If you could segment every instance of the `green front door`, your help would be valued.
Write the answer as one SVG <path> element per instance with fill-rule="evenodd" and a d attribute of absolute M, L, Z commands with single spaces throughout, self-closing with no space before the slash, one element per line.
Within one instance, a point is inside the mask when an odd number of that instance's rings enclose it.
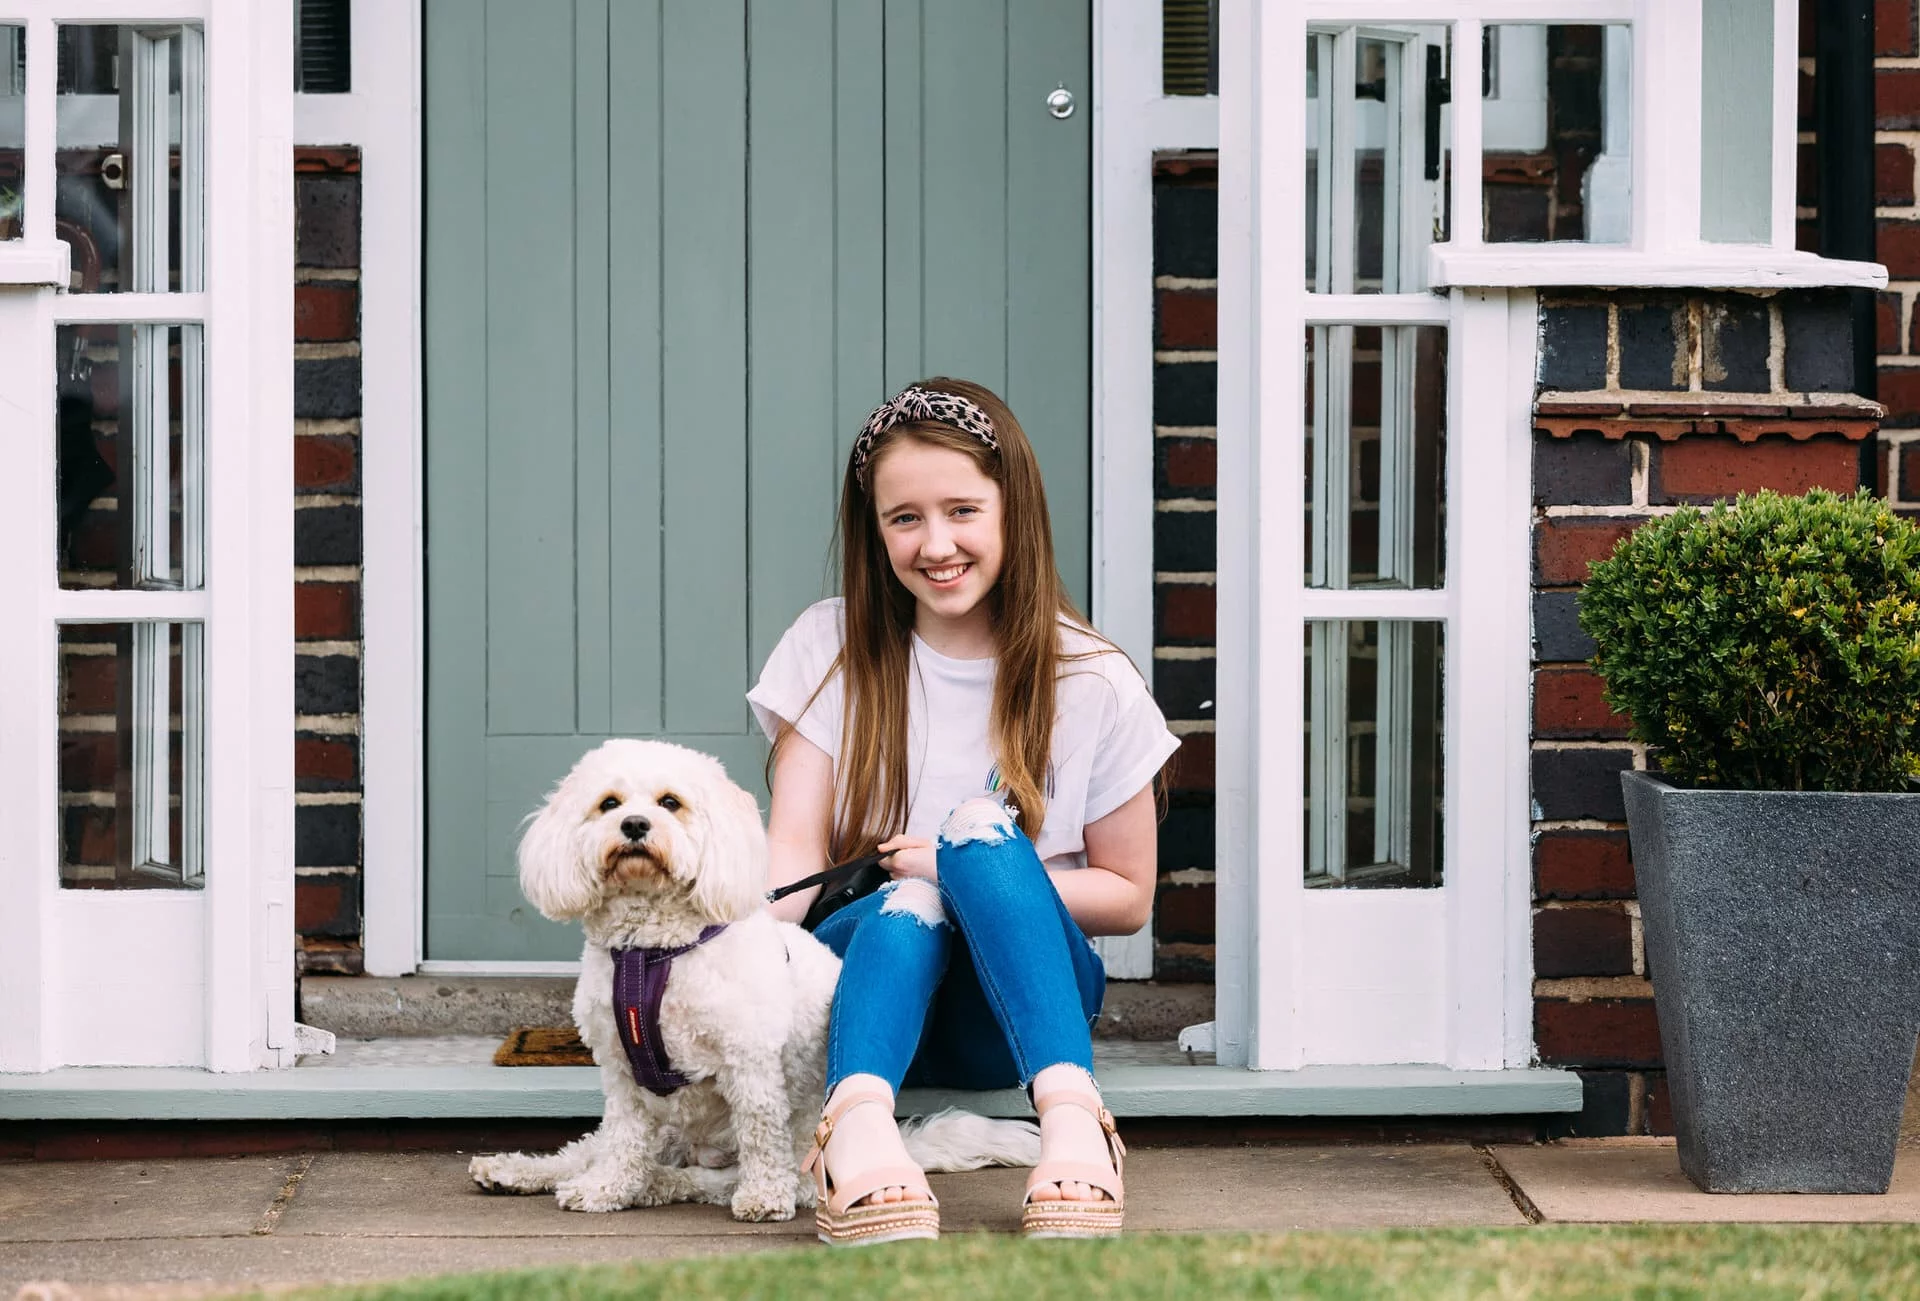
<path fill-rule="evenodd" d="M 736 0 L 426 0 L 427 957 L 438 960 L 543 960 L 578 956 L 577 931 L 541 920 L 519 895 L 513 856 L 520 822 L 582 752 L 611 735 L 663 737 L 717 754 L 742 783 L 758 789 L 764 750 L 742 695 L 797 611 L 832 590 L 827 553 L 846 448 L 866 413 L 902 383 L 930 373 L 971 377 L 1002 391 L 1039 447 L 1064 574 L 1084 601 L 1089 563 L 1089 0 Z M 1071 117 L 1052 117 L 1045 100 L 1062 83 L 1080 100 Z"/>

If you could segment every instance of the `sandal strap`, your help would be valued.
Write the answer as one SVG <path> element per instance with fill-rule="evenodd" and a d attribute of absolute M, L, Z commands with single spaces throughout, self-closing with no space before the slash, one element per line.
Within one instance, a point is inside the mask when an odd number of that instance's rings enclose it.
<path fill-rule="evenodd" d="M 1110 1155 L 1117 1171 L 1127 1150 L 1118 1132 L 1116 1119 L 1097 1096 L 1070 1090 L 1057 1090 L 1035 1101 L 1036 1115 L 1042 1117 L 1056 1105 L 1069 1105 L 1077 1107 L 1093 1115 L 1106 1135 Z"/>
<path fill-rule="evenodd" d="M 1031 1203 L 1034 1189 L 1044 1184 L 1082 1183 L 1105 1192 L 1112 1201 L 1105 1203 L 1096 1201 L 1084 1202 L 1085 1206 L 1116 1205 L 1123 1201 L 1123 1189 L 1119 1173 L 1113 1168 L 1082 1163 L 1061 1161 L 1042 1163 L 1034 1169 L 1028 1180 L 1025 1201 Z M 1080 1204 L 1077 1199 L 1063 1199 L 1051 1205 L 1073 1206 Z"/>
<path fill-rule="evenodd" d="M 1043 1116 L 1056 1105 L 1071 1105 L 1087 1112 L 1099 1123 L 1106 1141 L 1110 1166 L 1103 1167 L 1080 1162 L 1043 1161 L 1034 1168 L 1027 1182 L 1027 1201 L 1031 1201 L 1032 1191 L 1040 1184 L 1078 1182 L 1100 1189 L 1112 1199 L 1110 1203 L 1088 1202 L 1087 1206 L 1118 1205 L 1123 1201 L 1123 1170 L 1126 1147 L 1119 1135 L 1116 1120 L 1097 1094 L 1074 1089 L 1060 1089 L 1035 1100 L 1036 1115 Z M 1072 1205 L 1072 1200 L 1061 1204 Z"/>
<path fill-rule="evenodd" d="M 887 1187 L 903 1187 L 919 1195 L 907 1201 L 896 1203 L 876 1203 L 870 1208 L 877 1212 L 909 1210 L 928 1204 L 938 1205 L 928 1185 L 924 1172 L 912 1165 L 896 1165 L 863 1171 L 858 1179 L 835 1187 L 826 1204 L 834 1216 L 844 1215 L 853 1204 Z"/>
<path fill-rule="evenodd" d="M 824 1112 L 814 1134 L 814 1153 L 822 1153 L 838 1123 L 846 1113 L 854 1107 L 866 1103 L 878 1103 L 884 1105 L 891 1117 L 896 1100 L 893 1095 L 878 1089 L 867 1089 L 848 1093 L 837 1098 Z M 809 1168 L 814 1158 L 810 1153 L 807 1166 L 802 1169 Z"/>

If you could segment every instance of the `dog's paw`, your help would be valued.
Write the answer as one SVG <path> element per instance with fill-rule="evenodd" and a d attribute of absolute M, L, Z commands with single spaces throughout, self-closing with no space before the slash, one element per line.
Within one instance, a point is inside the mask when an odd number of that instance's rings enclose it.
<path fill-rule="evenodd" d="M 491 1193 L 518 1193 L 523 1191 L 514 1180 L 511 1168 L 512 1156 L 505 1154 L 475 1156 L 469 1163 L 469 1176 L 481 1190 Z"/>
<path fill-rule="evenodd" d="M 744 1221 L 783 1221 L 793 1218 L 796 1208 L 796 1198 L 791 1187 L 781 1190 L 743 1185 L 735 1191 L 730 1203 L 730 1210 L 734 1219 Z"/>
<path fill-rule="evenodd" d="M 808 1174 L 802 1174 L 797 1178 L 795 1186 L 795 1204 L 798 1209 L 814 1209 L 817 1204 L 817 1189 L 813 1177 Z"/>
<path fill-rule="evenodd" d="M 596 1183 L 570 1181 L 560 1184 L 555 1191 L 556 1202 L 564 1210 L 591 1213 L 607 1213 L 625 1209 L 635 1204 L 631 1196 L 622 1195 L 621 1190 L 611 1189 Z"/>

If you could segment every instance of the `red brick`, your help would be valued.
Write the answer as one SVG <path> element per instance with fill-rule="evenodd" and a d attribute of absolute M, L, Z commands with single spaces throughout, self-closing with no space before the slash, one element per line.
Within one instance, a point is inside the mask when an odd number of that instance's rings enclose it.
<path fill-rule="evenodd" d="M 1878 372 L 1877 400 L 1888 409 L 1884 424 L 1889 427 L 1909 427 L 1920 424 L 1920 367 L 1906 367 L 1884 366 Z"/>
<path fill-rule="evenodd" d="M 1216 293 L 1211 290 L 1164 290 L 1158 294 L 1158 341 L 1160 347 L 1170 349 L 1210 350 L 1217 346 L 1217 314 Z"/>
<path fill-rule="evenodd" d="M 1880 142 L 1875 146 L 1875 182 L 1877 203 L 1889 206 L 1911 206 L 1914 202 L 1914 154 L 1905 144 Z"/>
<path fill-rule="evenodd" d="M 1916 16 L 1914 0 L 1876 0 L 1874 11 L 1874 32 L 1875 54 L 1880 57 L 1909 57 L 1916 54 Z"/>
<path fill-rule="evenodd" d="M 1197 584 L 1167 584 L 1156 586 L 1160 607 L 1156 640 L 1189 644 L 1212 645 L 1216 635 L 1216 589 L 1212 586 Z"/>
<path fill-rule="evenodd" d="M 1589 830 L 1558 830 L 1539 833 L 1533 847 L 1536 895 L 1542 899 L 1621 899 L 1634 897 L 1636 887 L 1626 832 Z"/>
<path fill-rule="evenodd" d="M 1656 1067 L 1662 1063 L 1657 1016 L 1652 999 L 1605 999 L 1577 1002 L 1555 999 L 1535 999 L 1536 1044 L 1543 1065 L 1635 1068 Z"/>
<path fill-rule="evenodd" d="M 1795 251 L 1818 253 L 1819 249 L 1819 229 L 1817 220 L 1798 220 L 1795 226 Z"/>
<path fill-rule="evenodd" d="M 1899 355 L 1903 351 L 1900 326 L 1903 306 L 1903 295 L 1897 291 L 1883 291 L 1876 295 L 1876 352 L 1880 355 Z"/>
<path fill-rule="evenodd" d="M 357 583 L 305 581 L 294 584 L 295 638 L 303 640 L 345 640 L 357 637 L 359 632 L 359 588 Z"/>
<path fill-rule="evenodd" d="M 295 883 L 295 929 L 301 933 L 340 936 L 358 929 L 358 893 L 351 878 L 342 874 L 297 877 Z"/>
<path fill-rule="evenodd" d="M 118 657 L 110 655 L 74 655 L 62 655 L 63 692 L 59 709 L 63 717 L 88 714 L 111 713 L 117 708 L 117 681 Z"/>
<path fill-rule="evenodd" d="M 1646 1133 L 1659 1136 L 1673 1136 L 1674 1128 L 1671 1093 L 1666 1072 L 1657 1072 L 1646 1075 L 1645 1110 Z"/>
<path fill-rule="evenodd" d="M 356 438 L 344 435 L 312 435 L 296 437 L 294 441 L 295 485 L 299 491 L 315 493 L 355 491 L 358 482 Z"/>
<path fill-rule="evenodd" d="M 1920 441 L 1902 445 L 1897 451 L 1900 468 L 1900 498 L 1909 501 L 1920 499 Z"/>
<path fill-rule="evenodd" d="M 1800 442 L 1783 436 L 1763 438 L 1746 445 L 1731 437 L 1702 435 L 1653 446 L 1648 499 L 1657 504 L 1706 501 L 1767 488 L 1786 494 L 1798 494 L 1819 486 L 1850 494 L 1860 485 L 1861 445 L 1842 438 L 1817 437 Z"/>
<path fill-rule="evenodd" d="M 1800 0 L 1798 15 L 1798 39 L 1797 52 L 1799 58 L 1814 58 L 1817 50 L 1817 20 L 1819 0 Z"/>
<path fill-rule="evenodd" d="M 1887 265 L 1891 277 L 1896 280 L 1920 278 L 1920 222 L 1897 220 L 1881 220 L 1878 224 L 1876 250 L 1877 259 Z"/>
<path fill-rule="evenodd" d="M 117 732 L 62 733 L 60 737 L 58 774 L 59 788 L 64 792 L 113 791 L 120 764 L 120 757 Z"/>
<path fill-rule="evenodd" d="M 354 284 L 305 283 L 296 286 L 294 301 L 295 340 L 302 342 L 331 342 L 352 340 L 358 336 L 358 289 Z"/>
<path fill-rule="evenodd" d="M 1217 444 L 1212 438 L 1166 440 L 1164 462 L 1167 485 L 1172 488 L 1214 488 L 1217 481 Z"/>
<path fill-rule="evenodd" d="M 1156 895 L 1154 923 L 1156 937 L 1162 941 L 1212 943 L 1215 938 L 1216 913 L 1215 890 L 1212 885 L 1171 886 L 1160 890 Z"/>
<path fill-rule="evenodd" d="M 1909 130 L 1920 126 L 1920 69 L 1883 69 L 1876 70 L 1875 81 L 1876 126 L 1882 130 Z"/>
<path fill-rule="evenodd" d="M 358 781 L 357 756 L 353 739 L 330 736 L 297 736 L 294 749 L 296 779 L 302 782 L 316 782 L 330 785 L 353 784 Z"/>
<path fill-rule="evenodd" d="M 1589 669 L 1545 669 L 1536 671 L 1534 681 L 1534 734 L 1539 739 L 1606 739 L 1626 737 L 1630 722 L 1627 717 L 1612 710 L 1602 698 L 1602 679 Z"/>
<path fill-rule="evenodd" d="M 1802 142 L 1796 146 L 1796 202 L 1800 207 L 1816 208 L 1818 203 L 1819 165 L 1818 149 L 1815 144 Z"/>
<path fill-rule="evenodd" d="M 1533 919 L 1533 949 L 1536 975 L 1543 978 L 1628 975 L 1632 973 L 1631 922 L 1625 913 L 1615 908 L 1551 908 L 1536 912 Z"/>
<path fill-rule="evenodd" d="M 1215 739 L 1213 733 L 1190 733 L 1180 737 L 1180 748 L 1174 755 L 1172 771 L 1173 789 L 1185 791 L 1212 791 L 1215 787 Z"/>
<path fill-rule="evenodd" d="M 1537 583 L 1548 586 L 1584 583 L 1588 575 L 1588 563 L 1608 558 L 1616 544 L 1643 521 L 1609 518 L 1576 517 L 1544 519 L 1535 528 L 1535 567 Z"/>

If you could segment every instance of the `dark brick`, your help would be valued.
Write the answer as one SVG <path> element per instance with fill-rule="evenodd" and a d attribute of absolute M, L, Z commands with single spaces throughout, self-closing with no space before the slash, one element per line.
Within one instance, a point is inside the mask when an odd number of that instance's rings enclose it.
<path fill-rule="evenodd" d="M 347 735 L 302 733 L 296 733 L 294 746 L 296 789 L 304 791 L 329 791 L 358 790 L 360 785 L 357 738 Z"/>
<path fill-rule="evenodd" d="M 1155 191 L 1154 238 L 1154 274 L 1195 279 L 1214 279 L 1218 273 L 1217 242 L 1218 205 L 1216 189 L 1194 186 L 1156 185 Z"/>
<path fill-rule="evenodd" d="M 1164 983 L 1212 983 L 1215 977 L 1213 945 L 1169 943 L 1156 943 L 1153 980 Z"/>
<path fill-rule="evenodd" d="M 1686 388 L 1688 380 L 1685 353 L 1685 308 L 1674 304 L 1657 302 L 1640 305 L 1622 305 L 1619 309 L 1620 384 L 1623 388 L 1638 390 L 1680 390 Z"/>
<path fill-rule="evenodd" d="M 1850 307 L 1845 293 L 1818 292 L 1782 295 L 1785 336 L 1785 376 L 1787 387 L 1794 392 L 1849 392 L 1852 388 L 1852 327 Z"/>
<path fill-rule="evenodd" d="M 1215 890 L 1212 885 L 1177 885 L 1164 887 L 1157 891 L 1155 902 L 1154 929 L 1156 938 L 1164 942 L 1213 944 L 1216 932 L 1216 909 Z"/>
<path fill-rule="evenodd" d="M 1577 592 L 1537 592 L 1533 604 L 1534 659 L 1545 663 L 1585 661 L 1595 653 L 1596 645 L 1578 624 Z"/>
<path fill-rule="evenodd" d="M 1632 975 L 1631 922 L 1624 912 L 1611 908 L 1558 908 L 1538 910 L 1533 917 L 1533 943 L 1535 974 L 1541 978 Z"/>
<path fill-rule="evenodd" d="M 358 492 L 360 482 L 357 439 L 343 435 L 305 435 L 294 438 L 295 487 L 298 492 L 309 493 L 353 494 Z"/>
<path fill-rule="evenodd" d="M 1603 389 L 1606 384 L 1607 346 L 1607 309 L 1603 304 L 1545 307 L 1541 312 L 1542 337 L 1538 380 L 1545 388 L 1574 391 Z"/>
<path fill-rule="evenodd" d="M 1154 369 L 1154 424 L 1164 426 L 1212 426 L 1216 423 L 1217 401 L 1217 366 L 1209 361 L 1157 364 Z"/>
<path fill-rule="evenodd" d="M 1543 1065 L 1630 1068 L 1660 1066 L 1661 1056 L 1657 1016 L 1652 999 L 1603 999 L 1579 1002 L 1555 999 L 1535 999 L 1536 1043 Z"/>
<path fill-rule="evenodd" d="M 1489 243 L 1545 241 L 1551 237 L 1551 192 L 1539 186 L 1496 183 L 1484 185 L 1483 198 L 1485 207 L 1484 238 Z"/>
<path fill-rule="evenodd" d="M 1632 899 L 1636 890 L 1627 834 L 1617 831 L 1566 829 L 1541 832 L 1535 836 L 1533 851 L 1536 897 L 1543 899 Z"/>
<path fill-rule="evenodd" d="M 1771 332 L 1768 306 L 1764 301 L 1742 297 L 1729 297 L 1710 301 L 1703 314 L 1703 385 L 1707 390 L 1761 393 L 1770 391 L 1769 359 Z"/>
<path fill-rule="evenodd" d="M 1212 572 L 1216 562 L 1216 517 L 1213 511 L 1156 511 L 1154 525 L 1154 563 L 1156 570 L 1182 572 Z"/>
<path fill-rule="evenodd" d="M 1217 294 L 1211 290 L 1160 290 L 1156 296 L 1156 338 L 1160 347 L 1171 349 L 1214 349 L 1217 345 Z"/>
<path fill-rule="evenodd" d="M 1582 1110 L 1571 1121 L 1571 1132 L 1580 1137 L 1607 1137 L 1624 1135 L 1630 1132 L 1631 1106 L 1631 1076 L 1624 1072 L 1605 1072 L 1577 1071 L 1583 1087 Z"/>
<path fill-rule="evenodd" d="M 356 867 L 360 864 L 361 808 L 358 804 L 327 804 L 323 805 L 297 805 L 295 811 L 295 863 L 303 867 Z"/>
<path fill-rule="evenodd" d="M 1164 715 L 1171 720 L 1212 720 L 1215 716 L 1215 661 L 1211 658 L 1202 660 L 1154 660 L 1153 694 Z"/>
<path fill-rule="evenodd" d="M 295 920 L 297 932 L 303 935 L 348 938 L 358 937 L 361 925 L 360 878 L 358 872 L 330 872 L 295 877 Z M 324 808 L 342 808 L 358 813 L 352 806 L 316 806 Z"/>
<path fill-rule="evenodd" d="M 1177 798 L 1183 793 L 1210 801 L 1215 784 L 1215 738 L 1212 732 L 1198 732 L 1179 736 L 1180 746 L 1170 762 L 1170 776 L 1172 788 Z"/>
<path fill-rule="evenodd" d="M 361 364 L 358 356 L 320 359 L 296 359 L 295 367 L 294 414 L 296 418 L 329 419 L 356 417 L 361 414 Z"/>
<path fill-rule="evenodd" d="M 1619 773 L 1632 768 L 1632 752 L 1623 748 L 1536 750 L 1531 754 L 1531 785 L 1539 817 L 1548 820 L 1595 819 L 1622 822 L 1625 816 Z"/>
<path fill-rule="evenodd" d="M 295 710 L 301 715 L 332 715 L 353 713 L 359 710 L 360 663 L 357 658 L 339 655 L 317 656 L 295 654 Z"/>
<path fill-rule="evenodd" d="M 1183 800 L 1171 805 L 1158 828 L 1158 870 L 1163 873 L 1188 868 L 1213 870 L 1215 866 L 1215 816 L 1211 801 L 1198 802 Z M 1204 938 L 1212 940 L 1211 933 Z"/>
<path fill-rule="evenodd" d="M 301 566 L 339 566 L 360 564 L 362 551 L 361 512 L 357 505 L 301 508 L 295 512 L 295 564 Z"/>
<path fill-rule="evenodd" d="M 1646 1075 L 1645 1111 L 1646 1133 L 1658 1136 L 1673 1136 L 1674 1126 L 1671 1093 L 1666 1072 L 1651 1072 Z"/>
<path fill-rule="evenodd" d="M 58 787 L 63 793 L 113 790 L 121 767 L 119 740 L 116 731 L 60 733 L 58 753 Z"/>
<path fill-rule="evenodd" d="M 1156 496 L 1163 499 L 1180 498 L 1215 499 L 1217 474 L 1217 443 L 1211 438 L 1156 438 L 1155 443 L 1156 479 L 1155 488 Z"/>
<path fill-rule="evenodd" d="M 1611 505 L 1632 503 L 1632 465 L 1630 444 L 1626 439 L 1610 440 L 1597 433 L 1582 433 L 1564 439 L 1536 433 L 1533 463 L 1534 499 L 1538 505 Z"/>
<path fill-rule="evenodd" d="M 360 183 L 357 177 L 305 175 L 296 179 L 296 263 L 301 266 L 320 268 L 357 268 L 360 264 Z"/>
<path fill-rule="evenodd" d="M 1213 645 L 1216 637 L 1216 588 L 1205 584 L 1155 584 L 1155 643 L 1165 645 Z"/>

